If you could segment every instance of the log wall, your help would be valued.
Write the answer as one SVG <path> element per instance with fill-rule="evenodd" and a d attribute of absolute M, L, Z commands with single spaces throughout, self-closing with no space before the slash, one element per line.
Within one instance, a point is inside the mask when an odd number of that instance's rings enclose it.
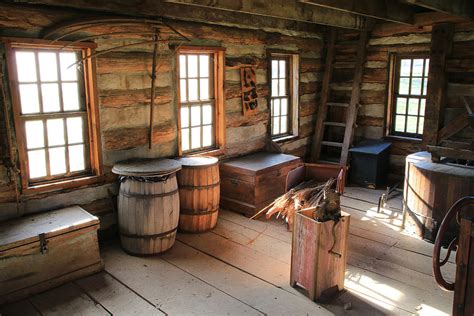
<path fill-rule="evenodd" d="M 358 113 L 356 135 L 356 141 L 364 138 L 377 139 L 385 137 L 388 92 L 389 70 L 389 53 L 393 52 L 406 53 L 424 53 L 429 57 L 431 41 L 431 20 L 437 20 L 441 22 L 447 20 L 455 23 L 455 30 L 453 50 L 447 62 L 448 85 L 447 90 L 447 103 L 444 112 L 444 126 L 462 113 L 466 114 L 466 110 L 460 96 L 467 95 L 474 111 L 474 24 L 465 22 L 444 16 L 430 15 L 419 15 L 417 26 L 408 26 L 391 23 L 379 23 L 373 29 L 368 45 L 362 84 L 361 101 L 361 106 Z M 332 85 L 332 101 L 348 102 L 350 98 L 351 84 L 354 71 L 355 56 L 358 34 L 353 32 L 343 31 L 338 36 L 336 47 L 335 66 Z M 392 138 L 387 138 L 392 144 L 390 160 L 390 169 L 391 177 L 400 179 L 403 175 L 406 155 L 422 150 L 421 141 Z M 450 138 L 446 145 L 463 146 L 474 138 L 474 131 L 468 127 Z"/>
<path fill-rule="evenodd" d="M 177 124 L 175 51 L 164 41 L 159 48 L 159 65 L 157 77 L 157 93 L 155 105 L 154 149 L 148 150 L 148 132 L 152 46 L 126 48 L 97 57 L 97 80 L 100 105 L 100 117 L 103 161 L 107 177 L 105 182 L 94 186 L 21 197 L 22 203 L 17 207 L 14 187 L 6 175 L 5 162 L 0 162 L 0 220 L 28 213 L 48 210 L 72 204 L 79 204 L 92 213 L 100 215 L 103 229 L 115 222 L 114 197 L 117 192 L 115 177 L 110 173 L 110 169 L 116 161 L 136 157 L 175 157 L 177 153 Z M 305 158 L 309 152 L 311 135 L 313 131 L 321 75 L 322 31 L 315 31 L 306 37 L 292 37 L 276 32 L 272 33 L 196 23 L 174 21 L 173 26 L 192 40 L 185 45 L 214 46 L 225 47 L 225 94 L 226 144 L 225 157 L 243 154 L 263 149 L 266 141 L 268 118 L 267 98 L 269 90 L 267 79 L 267 49 L 278 49 L 300 54 L 300 99 L 299 136 L 281 144 L 284 151 Z M 37 37 L 43 29 L 61 21 L 91 15 L 60 9 L 52 9 L 41 7 L 1 4 L 0 9 L 0 35 L 5 36 Z M 256 66 L 259 97 L 259 106 L 256 115 L 246 117 L 242 115 L 240 84 L 240 66 Z M 113 39 L 97 40 L 98 51 L 137 40 L 123 37 Z M 6 160 L 8 149 L 5 137 L 4 118 L 3 112 L 0 121 L 0 155 Z"/>

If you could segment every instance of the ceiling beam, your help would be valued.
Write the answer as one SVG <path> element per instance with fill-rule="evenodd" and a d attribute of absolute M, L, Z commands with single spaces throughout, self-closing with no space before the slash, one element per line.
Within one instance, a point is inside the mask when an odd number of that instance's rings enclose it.
<path fill-rule="evenodd" d="M 262 30 L 268 32 L 278 33 L 289 36 L 294 36 L 310 38 L 321 38 L 321 30 L 315 24 L 263 16 L 256 20 L 254 15 L 242 13 L 218 10 L 198 9 L 192 6 L 187 6 L 171 3 L 167 3 L 162 0 L 97 0 L 93 1 L 87 0 L 9 0 L 8 3 L 18 5 L 22 4 L 52 6 L 59 7 L 94 11 L 104 13 L 104 12 L 131 16 L 150 17 L 159 17 L 176 20 L 194 22 L 253 30 Z"/>
<path fill-rule="evenodd" d="M 474 19 L 474 1 L 470 0 L 399 0 L 402 2 L 409 4 L 417 5 L 426 8 L 430 9 L 435 11 L 442 12 L 470 19 Z"/>
<path fill-rule="evenodd" d="M 382 20 L 405 24 L 413 24 L 414 18 L 414 14 L 413 10 L 409 5 L 400 3 L 396 0 L 387 0 L 383 1 L 377 0 L 299 0 L 299 2 L 316 6 L 323 8 L 327 8 L 343 12 L 356 14 Z"/>
<path fill-rule="evenodd" d="M 340 12 L 326 8 L 312 8 L 302 4 L 297 0 L 238 0 L 240 1 L 232 0 L 164 0 L 164 2 L 190 6 L 203 7 L 207 9 L 211 9 L 227 11 L 250 14 L 259 16 L 270 17 L 289 20 L 310 23 L 332 26 L 351 29 L 365 29 L 365 19 L 359 15 L 346 12 Z"/>

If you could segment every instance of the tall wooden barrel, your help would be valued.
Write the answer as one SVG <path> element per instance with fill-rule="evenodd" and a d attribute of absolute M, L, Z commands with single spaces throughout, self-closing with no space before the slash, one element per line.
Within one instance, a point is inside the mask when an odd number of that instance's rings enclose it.
<path fill-rule="evenodd" d="M 182 158 L 178 160 L 181 164 L 182 168 L 178 173 L 178 179 L 180 202 L 179 230 L 183 232 L 198 233 L 208 231 L 216 227 L 218 215 L 220 198 L 220 182 L 218 160 L 212 157 L 190 157 L 188 158 Z"/>
<path fill-rule="evenodd" d="M 179 216 L 179 199 L 176 176 L 176 172 L 180 169 L 180 163 L 174 160 L 165 159 L 156 160 L 137 160 L 117 164 L 113 167 L 112 171 L 120 176 L 120 187 L 118 201 L 118 217 L 120 238 L 123 249 L 127 252 L 134 255 L 153 255 L 167 250 L 174 245 Z"/>

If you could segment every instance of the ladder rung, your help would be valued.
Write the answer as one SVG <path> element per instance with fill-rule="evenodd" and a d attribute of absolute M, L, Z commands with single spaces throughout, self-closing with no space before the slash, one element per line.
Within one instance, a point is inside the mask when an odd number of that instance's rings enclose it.
<path fill-rule="evenodd" d="M 324 125 L 330 126 L 345 127 L 346 125 L 345 123 L 337 122 L 332 122 L 326 121 L 328 122 L 323 122 Z"/>
<path fill-rule="evenodd" d="M 343 143 L 336 142 L 326 141 L 322 141 L 321 144 L 323 145 L 335 147 L 342 147 L 343 145 Z"/>
<path fill-rule="evenodd" d="M 341 107 L 347 107 L 350 105 L 347 103 L 342 103 L 332 102 L 328 102 L 327 104 L 328 106 Z"/>

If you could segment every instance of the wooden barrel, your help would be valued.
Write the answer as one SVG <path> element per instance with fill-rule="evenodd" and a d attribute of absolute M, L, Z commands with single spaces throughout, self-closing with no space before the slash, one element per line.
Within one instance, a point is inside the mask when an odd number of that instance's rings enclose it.
<path fill-rule="evenodd" d="M 118 217 L 120 238 L 123 249 L 127 252 L 134 255 L 151 255 L 160 253 L 171 248 L 175 241 L 179 215 L 179 199 L 176 176 L 176 172 L 180 169 L 180 164 L 173 160 L 164 159 L 160 160 L 145 160 L 126 162 L 115 165 L 112 171 L 120 176 L 120 187 L 118 201 Z"/>
<path fill-rule="evenodd" d="M 208 231 L 216 227 L 218 215 L 220 198 L 220 182 L 218 160 L 212 157 L 191 157 L 189 158 L 182 158 L 178 160 L 182 165 L 182 169 L 178 173 L 178 179 L 180 202 L 179 230 L 183 232 L 198 233 Z"/>

